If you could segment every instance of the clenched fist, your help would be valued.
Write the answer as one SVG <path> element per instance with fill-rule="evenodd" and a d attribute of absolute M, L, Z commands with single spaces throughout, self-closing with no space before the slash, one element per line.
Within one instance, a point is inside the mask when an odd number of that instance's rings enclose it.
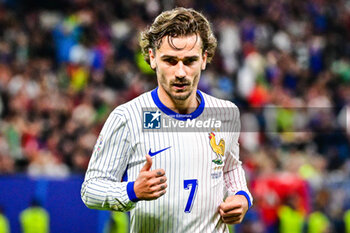
<path fill-rule="evenodd" d="M 241 195 L 235 195 L 233 196 L 229 196 L 225 201 L 220 204 L 219 208 L 219 212 L 221 216 L 223 222 L 227 224 L 236 224 L 241 223 L 248 209 L 248 202 L 245 196 Z"/>

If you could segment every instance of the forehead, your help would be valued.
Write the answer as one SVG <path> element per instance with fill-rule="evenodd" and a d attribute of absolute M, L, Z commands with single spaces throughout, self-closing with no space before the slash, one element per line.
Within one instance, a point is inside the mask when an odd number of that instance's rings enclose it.
<path fill-rule="evenodd" d="M 184 57 L 189 56 L 200 56 L 202 53 L 202 42 L 200 36 L 195 34 L 192 34 L 192 35 L 176 37 L 172 37 L 166 36 L 162 38 L 162 40 L 161 45 L 159 49 L 157 49 L 157 53 L 161 56 L 167 55 L 168 56 Z"/>

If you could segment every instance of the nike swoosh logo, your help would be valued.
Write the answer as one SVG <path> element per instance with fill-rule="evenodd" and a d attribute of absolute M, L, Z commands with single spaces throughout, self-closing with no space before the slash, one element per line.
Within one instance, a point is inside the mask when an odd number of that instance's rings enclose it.
<path fill-rule="evenodd" d="M 151 148 L 148 153 L 151 157 L 152 157 L 170 148 L 171 146 L 168 147 L 154 152 L 151 152 Z"/>

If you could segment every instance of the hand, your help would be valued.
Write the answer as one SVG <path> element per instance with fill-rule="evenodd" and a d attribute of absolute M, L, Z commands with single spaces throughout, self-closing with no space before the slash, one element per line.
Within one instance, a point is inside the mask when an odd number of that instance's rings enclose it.
<path fill-rule="evenodd" d="M 245 196 L 241 195 L 236 195 L 228 197 L 224 202 L 222 202 L 219 207 L 219 212 L 221 216 L 223 222 L 227 224 L 236 224 L 241 223 L 248 209 L 248 202 Z"/>
<path fill-rule="evenodd" d="M 137 198 L 141 200 L 151 200 L 156 199 L 165 194 L 166 192 L 167 185 L 166 183 L 167 179 L 165 175 L 165 171 L 162 169 L 158 169 L 151 171 L 150 171 L 152 164 L 152 159 L 150 155 L 146 155 L 146 163 L 142 169 L 141 169 L 139 174 L 137 178 L 134 183 L 134 191 L 136 195 Z"/>

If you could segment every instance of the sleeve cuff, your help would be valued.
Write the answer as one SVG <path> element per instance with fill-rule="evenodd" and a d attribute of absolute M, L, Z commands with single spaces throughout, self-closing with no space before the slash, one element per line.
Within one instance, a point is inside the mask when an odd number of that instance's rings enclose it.
<path fill-rule="evenodd" d="M 139 201 L 139 200 L 136 195 L 134 189 L 134 180 L 133 182 L 129 182 L 127 185 L 127 193 L 129 198 L 132 202 L 136 202 Z"/>
<path fill-rule="evenodd" d="M 240 190 L 242 191 L 238 191 L 235 195 L 241 195 L 245 196 L 248 202 L 248 208 L 250 208 L 252 204 L 251 205 L 251 201 L 249 196 L 246 191 Z"/>

